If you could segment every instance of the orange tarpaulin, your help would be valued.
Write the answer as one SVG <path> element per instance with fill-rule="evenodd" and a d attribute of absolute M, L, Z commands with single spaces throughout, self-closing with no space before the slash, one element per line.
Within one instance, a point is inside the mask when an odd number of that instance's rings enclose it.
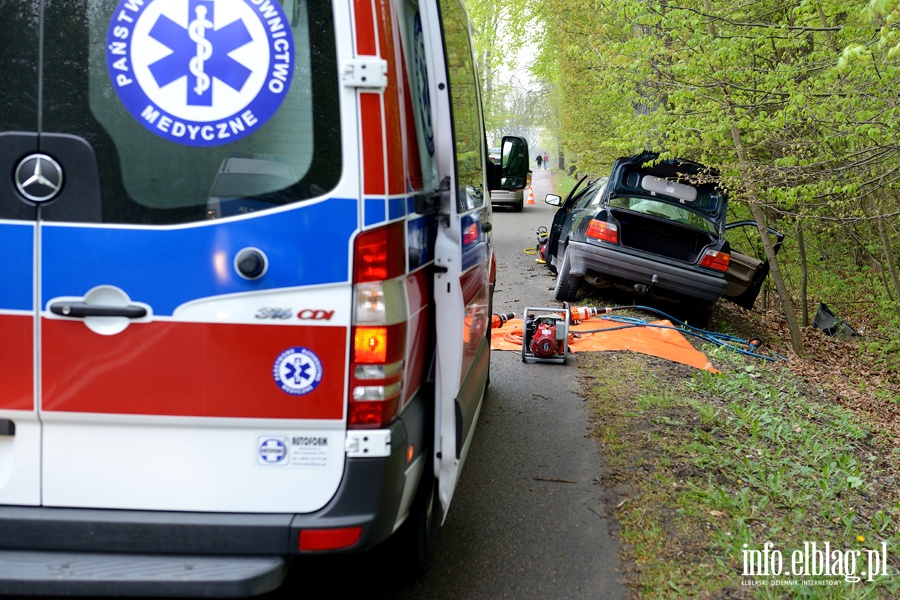
<path fill-rule="evenodd" d="M 703 353 L 695 349 L 678 330 L 644 326 L 616 329 L 624 324 L 603 319 L 591 319 L 569 327 L 569 352 L 592 351 L 607 351 L 628 350 L 662 358 L 711 372 L 718 373 Z M 510 319 L 503 326 L 492 331 L 491 340 L 492 350 L 508 350 L 521 352 L 523 319 Z M 651 325 L 673 326 L 669 320 L 651 321 Z M 600 329 L 614 329 L 594 333 L 578 333 Z"/>

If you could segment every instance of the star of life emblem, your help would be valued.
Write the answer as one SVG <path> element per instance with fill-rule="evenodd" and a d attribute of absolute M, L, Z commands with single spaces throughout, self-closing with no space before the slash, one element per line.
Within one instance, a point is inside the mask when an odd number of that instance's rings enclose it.
<path fill-rule="evenodd" d="M 111 18 L 107 36 L 107 64 L 113 88 L 130 114 L 148 130 L 167 140 L 185 145 L 207 147 L 232 143 L 258 130 L 277 112 L 290 87 L 294 65 L 295 50 L 289 23 L 278 0 L 121 0 Z"/>
<path fill-rule="evenodd" d="M 293 395 L 304 395 L 312 391 L 319 385 L 323 374 L 322 363 L 316 354 L 307 348 L 299 347 L 294 347 L 286 350 L 279 355 L 273 366 L 273 376 L 276 382 L 283 391 Z"/>

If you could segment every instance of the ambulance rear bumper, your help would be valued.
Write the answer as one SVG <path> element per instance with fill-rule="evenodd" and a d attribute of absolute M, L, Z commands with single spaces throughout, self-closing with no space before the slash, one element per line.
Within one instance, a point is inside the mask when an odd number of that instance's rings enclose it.
<path fill-rule="evenodd" d="M 284 580 L 289 562 L 283 557 L 199 557 L 49 552 L 0 551 L 0 581 L 3 595 L 114 596 L 195 597 L 243 597 L 261 594 L 275 589 Z"/>
<path fill-rule="evenodd" d="M 347 458 L 343 480 L 330 504 L 314 514 L 288 514 L 205 513 L 8 506 L 0 506 L 0 597 L 15 595 L 242 597 L 264 593 L 278 587 L 285 578 L 293 555 L 299 554 L 298 540 L 302 530 L 353 527 L 362 528 L 357 544 L 339 551 L 354 552 L 367 549 L 389 537 L 397 521 L 406 478 L 406 448 L 411 441 L 419 449 L 424 428 L 419 406 L 403 412 L 407 420 L 412 416 L 409 429 L 401 418 L 391 428 L 391 455 L 378 458 Z"/>

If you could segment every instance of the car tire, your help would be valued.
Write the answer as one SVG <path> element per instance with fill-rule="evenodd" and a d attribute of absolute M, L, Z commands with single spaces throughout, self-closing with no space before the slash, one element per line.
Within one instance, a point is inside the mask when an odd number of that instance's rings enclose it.
<path fill-rule="evenodd" d="M 556 300 L 570 302 L 576 299 L 579 286 L 579 280 L 570 274 L 570 252 L 568 246 L 564 251 L 563 259 L 558 271 L 554 294 Z"/>
<path fill-rule="evenodd" d="M 711 318 L 714 304 L 694 306 L 683 313 L 682 319 L 687 325 L 702 329 L 706 329 L 709 325 Z"/>
<path fill-rule="evenodd" d="M 512 208 L 514 213 L 515 212 L 522 212 L 524 207 L 524 198 L 519 200 L 516 204 L 514 204 Z"/>
<path fill-rule="evenodd" d="M 398 532 L 399 553 L 402 557 L 403 569 L 410 578 L 420 578 L 427 570 L 434 558 L 438 534 L 442 518 L 442 510 L 438 490 L 438 482 L 431 472 L 431 461 L 426 461 L 426 466 L 407 519 Z"/>

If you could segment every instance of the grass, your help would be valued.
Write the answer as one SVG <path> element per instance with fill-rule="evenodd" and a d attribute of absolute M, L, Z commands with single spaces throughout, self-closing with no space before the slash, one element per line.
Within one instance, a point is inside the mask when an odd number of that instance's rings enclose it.
<path fill-rule="evenodd" d="M 871 430 L 850 412 L 833 405 L 782 368 L 709 347 L 707 352 L 722 374 L 710 374 L 658 359 L 627 353 L 586 354 L 579 362 L 596 416 L 596 433 L 605 446 L 607 489 L 628 490 L 615 500 L 629 585 L 637 598 L 900 598 L 900 502 L 895 492 L 898 455 L 879 445 Z M 844 576 L 788 575 L 794 553 L 803 556 L 805 542 L 827 543 L 844 558 L 836 565 Z M 762 569 L 749 568 L 749 558 L 762 559 L 766 543 L 784 559 L 779 576 L 761 575 Z M 889 576 L 853 578 L 867 568 L 864 562 L 886 548 Z"/>
<path fill-rule="evenodd" d="M 551 192 L 560 196 L 564 201 L 578 182 L 578 180 L 568 176 L 562 171 L 555 168 L 551 170 L 552 185 L 551 183 Z"/>

